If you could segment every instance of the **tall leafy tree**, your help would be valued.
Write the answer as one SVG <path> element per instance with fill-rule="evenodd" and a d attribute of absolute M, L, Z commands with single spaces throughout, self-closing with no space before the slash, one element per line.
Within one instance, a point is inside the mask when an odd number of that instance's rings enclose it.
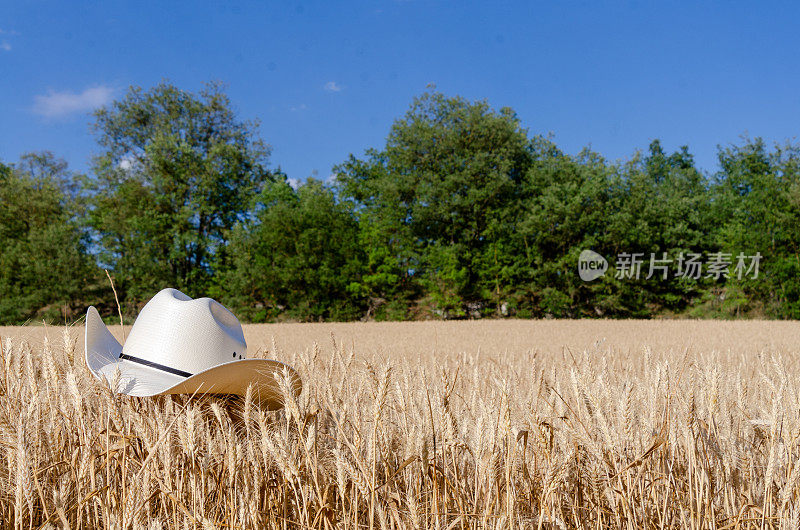
<path fill-rule="evenodd" d="M 450 97 L 430 91 L 415 99 L 406 115 L 393 124 L 384 149 L 367 151 L 364 161 L 353 157 L 336 169 L 341 193 L 357 202 L 363 242 L 369 250 L 368 270 L 361 283 L 364 292 L 373 302 L 395 298 L 413 298 L 424 288 L 434 310 L 457 316 L 494 304 L 496 309 L 505 286 L 501 285 L 500 262 L 496 258 L 508 236 L 517 203 L 519 184 L 532 158 L 526 133 L 512 109 L 493 110 L 485 101 L 471 102 L 459 97 Z"/>
<path fill-rule="evenodd" d="M 686 258 L 691 253 L 701 254 L 706 262 L 709 253 L 714 251 L 709 231 L 711 205 L 706 180 L 694 165 L 693 157 L 685 146 L 670 154 L 665 152 L 659 140 L 650 143 L 647 155 L 638 154 L 620 168 L 614 195 L 616 200 L 610 205 L 606 220 L 608 229 L 607 246 L 614 256 L 622 252 L 640 254 L 642 262 L 639 278 L 618 283 L 617 296 L 615 300 L 616 314 L 644 317 L 663 310 L 680 312 L 697 297 L 709 282 L 676 275 L 682 254 Z M 667 267 L 666 279 L 662 270 L 657 268 L 659 263 Z M 655 266 L 649 279 L 651 258 Z"/>
<path fill-rule="evenodd" d="M 519 222 L 514 233 L 523 244 L 524 253 L 517 253 L 517 260 L 525 260 L 527 270 L 517 283 L 518 289 L 515 305 L 520 316 L 544 316 L 571 317 L 606 314 L 608 307 L 609 285 L 607 277 L 590 284 L 583 283 L 577 275 L 578 256 L 583 249 L 591 249 L 601 253 L 606 252 L 605 238 L 607 233 L 608 206 L 613 200 L 613 173 L 598 154 L 585 150 L 576 158 L 563 153 L 550 142 L 539 138 L 536 160 L 526 174 L 524 182 L 524 201 Z"/>
<path fill-rule="evenodd" d="M 515 234 L 525 242 L 526 257 L 534 267 L 529 283 L 519 282 L 524 298 L 519 302 L 524 314 L 570 317 L 583 316 L 647 316 L 658 310 L 666 309 L 680 311 L 700 292 L 699 282 L 687 283 L 670 276 L 664 280 L 658 268 L 648 281 L 650 256 L 674 259 L 682 252 L 706 250 L 709 240 L 707 223 L 710 219 L 707 186 L 686 148 L 667 155 L 657 140 L 652 143 L 646 156 L 637 154 L 629 163 L 609 165 L 599 154 L 586 150 L 574 157 L 562 153 L 551 144 L 540 140 L 539 154 L 525 179 L 525 212 Z M 604 276 L 592 282 L 583 282 L 574 271 L 582 250 L 593 250 L 608 258 L 611 269 Z M 636 254 L 642 262 L 640 278 L 616 279 L 615 258 L 622 253 Z"/>
<path fill-rule="evenodd" d="M 715 178 L 714 197 L 714 211 L 717 219 L 713 233 L 719 248 L 731 254 L 735 262 L 739 252 L 749 256 L 758 253 L 762 256 L 758 278 L 752 278 L 753 274 L 733 277 L 728 283 L 729 290 L 742 294 L 741 304 L 747 309 L 757 309 L 768 315 L 783 318 L 800 318 L 800 230 L 800 169 L 800 147 L 792 144 L 777 146 L 771 152 L 760 138 L 746 139 L 743 145 L 725 147 L 719 150 L 720 170 Z"/>
<path fill-rule="evenodd" d="M 319 181 L 311 179 L 294 190 L 288 183 L 284 175 L 279 173 L 276 182 L 268 186 L 257 196 L 253 217 L 237 225 L 232 232 L 227 250 L 232 266 L 218 277 L 217 293 L 241 314 L 254 321 L 273 320 L 280 317 L 309 321 L 326 319 L 350 320 L 362 315 L 364 308 L 357 291 L 350 286 L 360 278 L 364 255 L 358 240 L 358 225 L 349 204 L 337 200 L 332 190 Z"/>
<path fill-rule="evenodd" d="M 91 209 L 88 220 L 96 235 L 101 249 L 100 260 L 114 269 L 122 292 L 134 302 L 144 299 L 160 288 L 174 286 L 194 296 L 206 293 L 215 269 L 225 266 L 220 261 L 226 232 L 245 215 L 252 198 L 270 177 L 266 167 L 269 149 L 257 135 L 257 123 L 239 120 L 221 84 L 210 83 L 196 95 L 167 83 L 162 83 L 148 91 L 132 86 L 123 98 L 96 112 L 93 127 L 103 152 L 94 159 L 95 178 L 91 186 Z"/>
<path fill-rule="evenodd" d="M 13 166 L 0 164 L 0 260 L 0 322 L 10 324 L 37 318 L 71 317 L 79 304 L 85 299 L 95 270 L 86 250 L 86 244 L 70 199 L 70 191 L 75 189 L 76 176 L 69 171 L 65 162 L 48 152 L 24 154 L 19 163 Z"/>

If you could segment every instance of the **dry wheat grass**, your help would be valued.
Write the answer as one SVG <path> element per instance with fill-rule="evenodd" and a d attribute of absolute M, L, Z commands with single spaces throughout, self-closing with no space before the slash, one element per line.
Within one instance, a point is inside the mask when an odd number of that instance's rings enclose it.
<path fill-rule="evenodd" d="M 432 528 L 443 530 L 474 528 L 800 528 L 800 390 L 795 359 L 773 351 L 740 355 L 642 348 L 636 355 L 622 354 L 603 341 L 581 351 L 564 350 L 559 354 L 525 351 L 404 356 L 361 355 L 337 340 L 290 352 L 272 344 L 261 353 L 290 362 L 301 372 L 306 388 L 298 400 L 287 393 L 284 411 L 261 411 L 248 396 L 240 400 L 188 398 L 139 399 L 120 396 L 96 383 L 83 365 L 77 330 L 65 328 L 60 339 L 35 345 L 13 336 L 2 339 L 0 366 L 0 518 L 7 528 L 61 527 L 66 528 Z"/>

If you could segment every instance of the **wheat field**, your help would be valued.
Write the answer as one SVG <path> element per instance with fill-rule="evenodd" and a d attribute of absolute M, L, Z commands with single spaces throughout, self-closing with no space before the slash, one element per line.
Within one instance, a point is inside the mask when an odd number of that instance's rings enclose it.
<path fill-rule="evenodd" d="M 418 528 L 448 530 L 471 528 L 799 528 L 800 524 L 800 390 L 797 358 L 800 324 L 784 322 L 614 321 L 480 321 L 450 322 L 245 325 L 250 356 L 276 358 L 293 364 L 305 382 L 298 400 L 287 394 L 283 411 L 264 411 L 247 399 L 184 397 L 150 399 L 121 396 L 96 383 L 83 363 L 82 327 L 1 328 L 0 397 L 0 519 L 4 528 L 365 528 Z"/>

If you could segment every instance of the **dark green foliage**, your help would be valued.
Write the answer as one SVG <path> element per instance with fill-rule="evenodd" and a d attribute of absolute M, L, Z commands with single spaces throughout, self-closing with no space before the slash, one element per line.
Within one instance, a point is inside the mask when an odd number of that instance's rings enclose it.
<path fill-rule="evenodd" d="M 368 269 L 360 285 L 362 292 L 370 298 L 372 308 L 395 298 L 410 300 L 424 293 L 436 313 L 464 317 L 471 308 L 473 313 L 496 312 L 507 288 L 508 235 L 519 210 L 520 184 L 532 158 L 525 131 L 511 109 L 495 112 L 484 102 L 470 103 L 460 98 L 448 98 L 438 93 L 427 93 L 415 100 L 407 114 L 393 124 L 384 151 L 369 150 L 365 162 L 352 158 L 337 168 L 340 189 L 343 195 L 356 201 L 362 230 L 361 240 L 368 252 Z"/>
<path fill-rule="evenodd" d="M 607 213 L 606 251 L 611 257 L 623 252 L 643 254 L 642 281 L 617 282 L 619 303 L 607 309 L 610 314 L 644 317 L 663 311 L 680 311 L 686 308 L 704 285 L 703 281 L 686 281 L 674 277 L 678 256 L 692 252 L 706 253 L 717 249 L 711 244 L 708 229 L 711 225 L 710 206 L 705 180 L 695 167 L 693 160 L 685 147 L 670 155 L 665 154 L 658 141 L 653 141 L 646 157 L 637 157 L 621 169 L 621 174 L 615 185 L 615 199 Z M 654 269 L 652 278 L 648 280 L 651 253 L 657 260 L 665 257 L 670 261 L 667 280 Z"/>
<path fill-rule="evenodd" d="M 762 311 L 771 316 L 800 317 L 800 286 L 797 254 L 800 189 L 797 182 L 797 148 L 789 145 L 770 154 L 759 140 L 720 150 L 721 170 L 712 183 L 699 172 L 687 147 L 668 154 L 656 139 L 645 154 L 636 154 L 630 162 L 610 164 L 596 153 L 585 151 L 574 157 L 563 153 L 547 138 L 528 138 L 511 110 L 494 111 L 485 104 L 429 93 L 415 100 L 406 116 L 395 122 L 383 150 L 368 150 L 364 159 L 351 158 L 337 168 L 340 193 L 356 202 L 362 243 L 367 254 L 367 268 L 359 286 L 374 308 L 389 300 L 403 300 L 403 308 L 421 304 L 424 313 L 453 317 L 498 315 L 576 317 L 594 316 L 645 317 L 661 314 L 731 316 L 744 311 Z M 716 252 L 733 253 L 729 278 L 686 278 L 678 276 L 678 261 L 696 252 L 704 263 Z M 609 259 L 610 271 L 593 282 L 582 282 L 575 268 L 583 249 L 592 249 Z M 764 254 L 760 278 L 734 278 L 738 252 L 750 256 L 758 251 Z M 618 278 L 616 257 L 622 253 L 638 254 L 642 263 L 639 278 Z M 650 258 L 667 259 L 667 277 L 658 269 L 650 270 Z"/>
<path fill-rule="evenodd" d="M 74 316 L 75 304 L 85 297 L 93 270 L 85 249 L 86 242 L 74 217 L 76 206 L 74 201 L 75 179 L 62 160 L 55 159 L 50 152 L 25 154 L 15 166 L 0 165 L 0 323 L 17 324 L 34 318 L 61 319 Z"/>
<path fill-rule="evenodd" d="M 721 169 L 715 179 L 714 196 L 715 212 L 719 222 L 716 233 L 716 244 L 727 252 L 735 253 L 742 252 L 749 255 L 759 252 L 764 256 L 759 278 L 754 280 L 733 278 L 729 283 L 739 289 L 741 303 L 735 306 L 735 311 L 751 309 L 754 304 L 760 304 L 767 315 L 782 318 L 800 318 L 800 189 L 800 147 L 794 145 L 778 146 L 770 153 L 761 139 L 746 140 L 743 146 L 732 146 L 720 150 L 719 155 Z"/>
<path fill-rule="evenodd" d="M 253 217 L 237 225 L 231 234 L 227 251 L 232 259 L 230 269 L 219 274 L 215 291 L 219 299 L 238 309 L 238 313 L 252 321 L 261 322 L 284 317 L 306 321 L 327 319 L 348 320 L 361 316 L 363 307 L 359 300 L 358 291 L 350 286 L 360 279 L 363 255 L 358 239 L 358 226 L 348 204 L 336 201 L 332 191 L 317 180 L 309 180 L 295 191 L 287 182 L 284 175 L 278 174 L 278 179 L 263 190 L 256 199 Z"/>
<path fill-rule="evenodd" d="M 513 306 L 525 316 L 546 316 L 569 317 L 601 315 L 615 310 L 618 302 L 609 293 L 608 275 L 594 283 L 586 284 L 576 275 L 578 256 L 583 249 L 592 249 L 603 254 L 608 254 L 607 233 L 608 214 L 614 201 L 620 200 L 614 193 L 612 175 L 603 160 L 596 154 L 586 151 L 575 159 L 558 151 L 548 140 L 537 139 L 536 160 L 525 176 L 525 198 L 514 237 L 519 240 L 525 267 Z"/>
<path fill-rule="evenodd" d="M 769 147 L 759 138 L 719 149 L 719 170 L 709 177 L 701 174 L 686 146 L 669 154 L 657 139 L 626 162 L 611 163 L 588 149 L 574 156 L 561 151 L 550 138 L 529 135 L 513 111 L 430 91 L 415 99 L 407 113 L 393 123 L 385 144 L 336 166 L 337 181 L 331 186 L 312 179 L 294 189 L 284 173 L 267 171 L 268 148 L 256 134 L 256 124 L 238 119 L 220 85 L 212 84 L 197 95 L 164 83 L 148 91 L 134 87 L 120 100 L 96 113 L 94 126 L 101 149 L 91 178 L 74 175 L 49 153 L 25 155 L 17 165 L 0 167 L 0 323 L 12 323 L 84 307 L 88 301 L 114 307 L 101 268 L 111 270 L 128 313 L 166 285 L 196 296 L 213 295 L 248 321 L 512 317 L 631 317 L 676 316 L 730 318 L 740 316 L 800 318 L 800 147 L 793 144 Z M 728 254 L 730 277 L 677 278 L 677 258 L 699 253 L 704 263 L 719 252 Z M 586 249 L 606 257 L 610 267 L 604 276 L 586 283 L 577 272 L 578 257 Z M 616 257 L 623 253 L 639 254 L 642 263 L 639 278 L 623 278 Z M 747 267 L 753 254 L 762 255 L 757 279 L 736 269 L 740 252 Z M 668 259 L 668 278 L 649 270 L 650 256 Z"/>
<path fill-rule="evenodd" d="M 252 198 L 269 178 L 266 166 L 268 148 L 255 134 L 256 124 L 238 120 L 219 84 L 209 84 L 198 96 L 163 83 L 148 91 L 134 87 L 120 100 L 96 112 L 94 128 L 104 152 L 94 160 L 95 179 L 91 189 L 92 207 L 87 220 L 98 237 L 101 250 L 99 258 L 114 270 L 122 294 L 130 302 L 143 302 L 156 291 L 167 286 L 178 288 L 193 296 L 205 294 L 209 289 L 215 269 L 225 265 L 217 262 L 217 251 L 225 242 L 225 235 L 245 214 Z"/>

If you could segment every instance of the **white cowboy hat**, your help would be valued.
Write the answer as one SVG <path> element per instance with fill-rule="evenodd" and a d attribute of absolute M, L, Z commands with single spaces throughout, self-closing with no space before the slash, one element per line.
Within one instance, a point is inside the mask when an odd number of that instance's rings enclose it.
<path fill-rule="evenodd" d="M 85 329 L 85 355 L 89 370 L 101 381 L 113 381 L 119 376 L 117 391 L 132 396 L 151 396 L 173 394 L 233 394 L 244 395 L 251 384 L 254 399 L 269 408 L 280 408 L 284 402 L 277 380 L 285 371 L 290 375 L 293 391 L 298 395 L 303 385 L 296 371 L 284 363 L 263 359 L 246 359 L 246 346 L 241 325 L 233 313 L 211 298 L 194 299 L 175 289 L 168 288 L 159 292 L 141 310 L 131 329 L 124 346 L 119 343 L 110 332 L 93 306 L 87 310 Z"/>

